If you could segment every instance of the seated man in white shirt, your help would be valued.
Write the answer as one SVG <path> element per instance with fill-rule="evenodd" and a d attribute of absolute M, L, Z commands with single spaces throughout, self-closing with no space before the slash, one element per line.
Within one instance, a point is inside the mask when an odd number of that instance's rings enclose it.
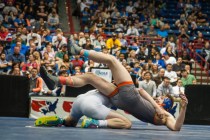
<path fill-rule="evenodd" d="M 164 77 L 165 75 L 166 77 L 170 78 L 170 81 L 173 86 L 176 82 L 177 80 L 177 75 L 175 71 L 172 71 L 172 63 L 171 65 L 170 63 L 166 65 L 166 69 Z"/>
<path fill-rule="evenodd" d="M 164 58 L 165 62 L 166 65 L 170 63 L 170 64 L 174 65 L 172 64 L 176 64 L 176 60 L 175 57 L 169 56 L 168 53 L 164 53 L 163 56 L 164 54 L 163 60 Z"/>

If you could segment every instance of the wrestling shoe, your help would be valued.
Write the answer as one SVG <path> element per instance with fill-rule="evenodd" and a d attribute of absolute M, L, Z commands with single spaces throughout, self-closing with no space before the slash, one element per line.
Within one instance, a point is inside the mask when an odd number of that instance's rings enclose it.
<path fill-rule="evenodd" d="M 76 44 L 69 38 L 68 41 L 67 45 L 68 49 L 72 55 L 79 55 L 81 50 L 83 49 Z"/>
<path fill-rule="evenodd" d="M 57 126 L 58 127 L 62 126 L 64 120 L 63 119 L 56 116 L 43 116 L 45 117 L 41 117 L 36 120 L 34 125 L 37 126 Z"/>
<path fill-rule="evenodd" d="M 48 73 L 45 67 L 43 66 L 41 66 L 40 69 L 40 75 L 46 84 L 47 86 L 50 90 L 54 90 L 58 85 L 59 87 L 59 78 Z"/>
<path fill-rule="evenodd" d="M 81 124 L 81 128 L 98 128 L 99 126 L 99 121 L 91 118 L 84 118 Z"/>

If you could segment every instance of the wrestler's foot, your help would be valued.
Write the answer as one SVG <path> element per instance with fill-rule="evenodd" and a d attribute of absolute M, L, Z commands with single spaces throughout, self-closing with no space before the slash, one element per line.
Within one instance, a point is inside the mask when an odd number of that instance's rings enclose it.
<path fill-rule="evenodd" d="M 58 127 L 62 126 L 62 125 L 64 121 L 63 119 L 56 116 L 46 116 L 39 118 L 36 120 L 34 125 L 37 126 L 57 126 Z"/>
<path fill-rule="evenodd" d="M 47 86 L 50 90 L 54 90 L 56 87 L 60 85 L 59 80 L 59 78 L 48 73 L 45 67 L 41 66 L 40 69 L 40 75 L 46 84 Z"/>
<path fill-rule="evenodd" d="M 79 55 L 81 50 L 83 49 L 76 44 L 72 42 L 70 38 L 69 37 L 67 45 L 69 50 L 72 55 Z"/>
<path fill-rule="evenodd" d="M 81 127 L 84 128 L 98 128 L 99 126 L 99 121 L 91 118 L 84 118 L 81 124 Z"/>

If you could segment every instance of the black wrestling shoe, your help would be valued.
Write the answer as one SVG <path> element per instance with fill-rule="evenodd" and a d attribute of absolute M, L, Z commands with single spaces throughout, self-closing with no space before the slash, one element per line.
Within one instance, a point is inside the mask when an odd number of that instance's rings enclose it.
<path fill-rule="evenodd" d="M 81 50 L 83 49 L 76 44 L 69 38 L 68 37 L 68 41 L 67 45 L 69 52 L 73 55 L 79 55 Z"/>
<path fill-rule="evenodd" d="M 40 69 L 40 75 L 46 84 L 47 86 L 50 90 L 54 90 L 56 87 L 60 85 L 59 82 L 59 78 L 48 73 L 45 67 L 43 66 L 41 66 Z"/>

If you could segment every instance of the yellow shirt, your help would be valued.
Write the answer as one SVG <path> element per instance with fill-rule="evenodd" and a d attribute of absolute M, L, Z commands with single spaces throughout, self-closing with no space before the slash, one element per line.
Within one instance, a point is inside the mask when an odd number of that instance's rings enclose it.
<path fill-rule="evenodd" d="M 108 49 L 110 49 L 114 47 L 114 45 L 118 47 L 119 50 L 121 47 L 121 43 L 119 39 L 116 39 L 114 42 L 112 38 L 110 38 L 106 41 L 106 45 Z"/>

